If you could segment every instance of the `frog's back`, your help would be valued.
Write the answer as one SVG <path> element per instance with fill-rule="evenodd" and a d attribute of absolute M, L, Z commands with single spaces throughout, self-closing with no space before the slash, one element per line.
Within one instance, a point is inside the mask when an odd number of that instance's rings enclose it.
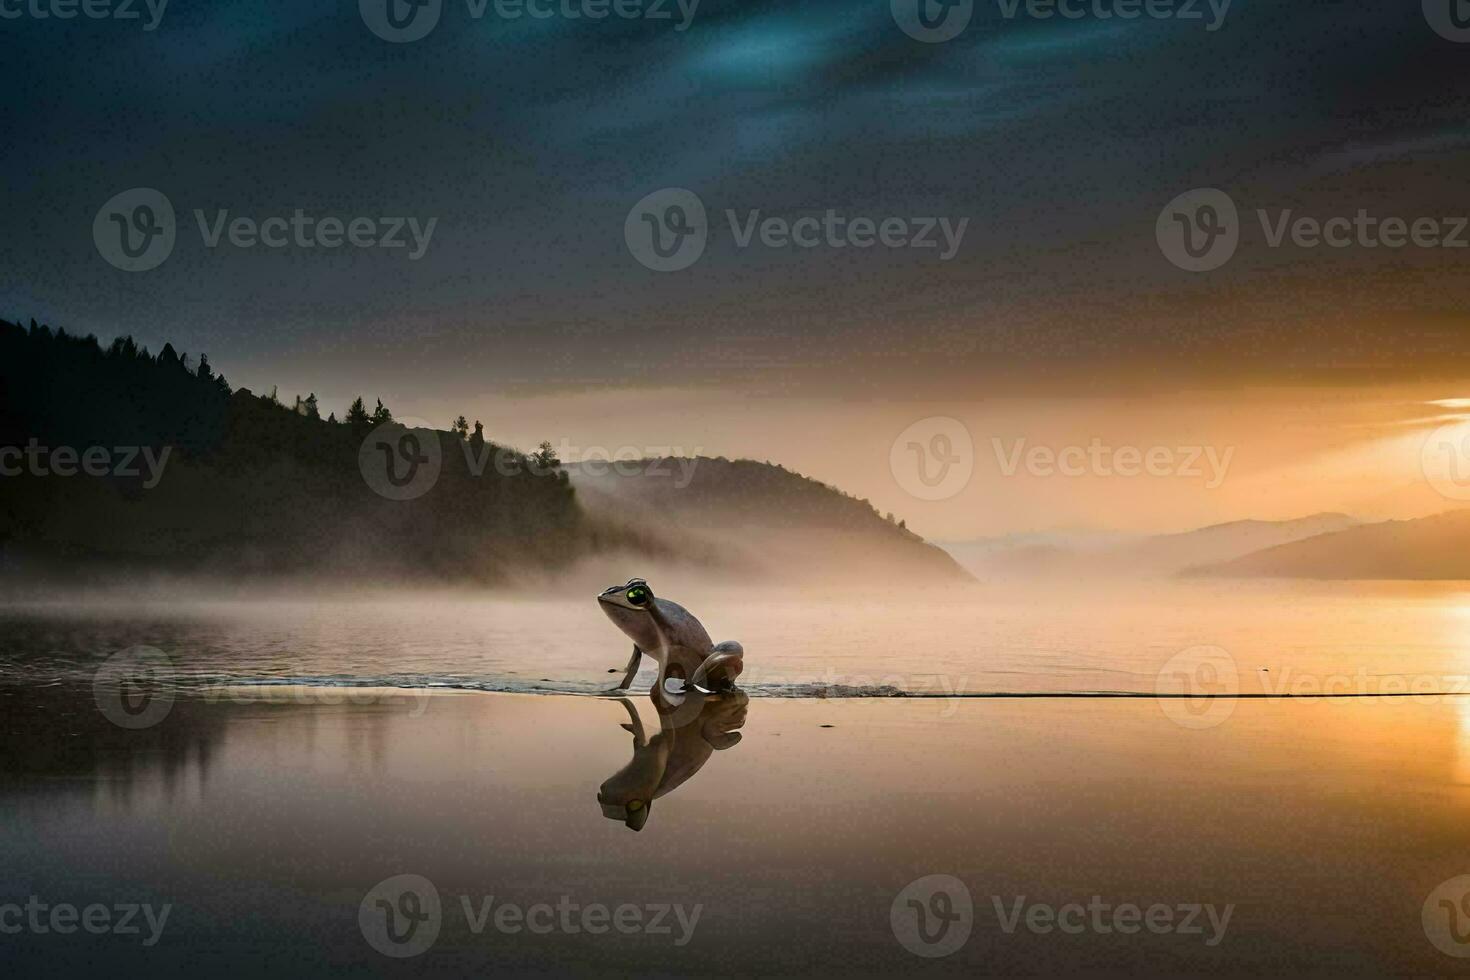
<path fill-rule="evenodd" d="M 664 631 L 670 645 L 684 648 L 706 654 L 711 650 L 713 643 L 707 631 L 696 617 L 677 603 L 661 598 L 655 599 L 665 625 Z"/>

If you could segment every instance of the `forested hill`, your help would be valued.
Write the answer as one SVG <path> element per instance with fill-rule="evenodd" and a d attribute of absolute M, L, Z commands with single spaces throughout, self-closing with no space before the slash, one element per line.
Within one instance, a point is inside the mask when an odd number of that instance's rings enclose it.
<path fill-rule="evenodd" d="M 340 421 L 319 418 L 314 398 L 288 406 L 245 389 L 233 391 L 203 356 L 193 359 L 166 345 L 156 357 L 124 337 L 103 350 L 95 339 L 0 322 L 0 446 L 30 450 L 30 456 L 0 456 L 4 493 L 0 500 L 0 550 L 9 565 L 64 566 L 86 560 L 110 560 L 164 570 L 203 569 L 230 574 L 311 570 L 349 581 L 401 576 L 501 578 L 520 565 L 555 566 L 591 536 L 563 473 L 529 467 L 527 457 L 490 443 L 473 445 L 459 433 L 416 431 L 426 457 L 436 442 L 441 465 L 431 485 L 414 499 L 390 499 L 368 482 L 360 458 L 368 435 L 382 430 L 397 451 L 388 409 Z M 497 454 L 523 465 L 472 466 Z"/>
<path fill-rule="evenodd" d="M 968 579 L 947 555 L 861 500 L 772 464 L 706 458 L 678 461 L 690 479 L 665 482 L 647 467 L 609 482 L 570 476 L 548 445 L 528 455 L 488 440 L 462 418 L 446 430 L 405 429 L 380 402 L 370 411 L 359 399 L 342 420 L 320 417 L 314 394 L 284 401 L 232 387 L 203 357 L 179 353 L 167 344 L 156 356 L 124 337 L 104 348 L 93 338 L 0 321 L 0 569 L 23 573 L 108 567 L 243 576 L 300 572 L 326 583 L 388 582 L 416 578 L 465 583 L 503 581 L 520 572 L 554 573 L 586 558 L 615 575 L 649 560 L 741 574 L 756 569 L 805 579 L 901 572 Z"/>
<path fill-rule="evenodd" d="M 707 563 L 720 562 L 776 576 L 831 579 L 967 581 L 972 578 L 945 551 L 924 541 L 893 514 L 881 515 L 869 502 L 776 464 L 721 458 L 693 457 L 648 459 L 620 464 L 616 471 L 605 463 L 569 467 L 583 507 L 603 524 L 620 527 L 626 535 L 673 554 L 695 555 Z"/>

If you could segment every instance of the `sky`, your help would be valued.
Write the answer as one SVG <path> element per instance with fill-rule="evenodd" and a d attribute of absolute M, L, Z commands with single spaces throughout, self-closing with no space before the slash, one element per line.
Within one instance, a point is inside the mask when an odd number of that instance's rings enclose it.
<path fill-rule="evenodd" d="M 171 0 L 156 19 L 140 0 L 138 20 L 35 17 L 51 0 L 2 0 L 0 18 L 6 276 L 0 277 L 0 315 L 208 355 L 235 385 L 306 394 L 338 410 L 358 393 L 442 426 L 461 411 L 510 443 L 655 450 L 664 446 L 777 461 L 844 487 L 940 538 L 1086 525 L 1172 529 L 1215 520 L 1351 507 L 1397 517 L 1428 505 L 1394 489 L 1424 479 L 1400 428 L 1426 435 L 1448 410 L 1432 402 L 1470 395 L 1470 248 L 1383 245 L 1381 221 L 1433 219 L 1436 239 L 1470 241 L 1454 217 L 1470 214 L 1470 38 L 1435 23 L 1434 4 L 1264 0 L 1189 4 L 1200 16 L 1121 18 L 1126 2 L 1067 0 L 1076 17 L 1034 17 L 1049 6 L 959 0 L 970 20 L 948 40 L 917 40 L 907 1 L 663 3 L 669 17 L 566 17 L 598 0 L 557 0 L 553 17 L 505 16 L 515 5 L 444 0 L 426 36 L 399 44 L 380 36 L 385 0 Z M 993 438 L 1051 444 L 1236 445 L 1228 479 L 1207 492 L 1180 478 L 997 478 Z M 910 425 L 931 417 L 960 419 L 975 445 L 971 483 L 945 500 L 920 500 L 894 475 L 889 448 Z M 176 212 L 174 244 L 157 267 L 129 272 L 108 261 L 96 236 L 131 188 L 154 188 Z M 1183 269 L 1167 235 L 1180 214 L 1206 227 L 1191 190 L 1216 188 L 1236 211 L 1234 252 L 1206 271 Z M 644 221 L 671 221 L 666 188 L 683 188 L 704 212 L 697 260 L 670 272 L 648 267 L 632 242 Z M 231 222 L 289 219 L 299 210 L 408 241 L 404 248 L 231 240 Z M 857 218 L 894 225 L 894 241 L 933 240 L 936 246 L 858 245 Z M 1300 219 L 1339 221 L 1344 245 L 1312 245 Z M 804 218 L 812 247 L 795 247 L 780 231 Z M 1327 447 L 1376 445 L 1352 467 Z M 1341 491 L 1314 475 L 1349 466 Z M 1375 232 L 1341 229 L 1362 211 Z"/>

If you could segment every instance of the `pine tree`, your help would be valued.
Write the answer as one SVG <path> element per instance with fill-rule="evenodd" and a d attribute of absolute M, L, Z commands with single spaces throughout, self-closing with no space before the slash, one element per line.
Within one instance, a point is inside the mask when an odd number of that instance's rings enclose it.
<path fill-rule="evenodd" d="M 540 475 L 554 472 L 560 467 L 561 463 L 550 441 L 542 441 L 539 445 L 537 451 L 531 454 L 529 458 L 531 465 L 532 471 Z"/>
<path fill-rule="evenodd" d="M 355 425 L 366 425 L 370 420 L 365 408 L 363 400 L 359 395 L 351 404 L 349 408 L 345 419 L 348 424 Z"/>

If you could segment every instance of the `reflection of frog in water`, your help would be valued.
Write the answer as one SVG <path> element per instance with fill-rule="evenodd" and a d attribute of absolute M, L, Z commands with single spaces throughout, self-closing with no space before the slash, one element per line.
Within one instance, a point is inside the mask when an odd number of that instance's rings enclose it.
<path fill-rule="evenodd" d="M 630 762 L 601 784 L 597 797 L 606 818 L 619 820 L 635 831 L 641 830 L 648 818 L 652 802 L 683 784 L 704 766 L 714 751 L 729 748 L 742 740 L 737 729 L 745 725 L 748 697 L 738 690 L 719 696 L 690 695 L 702 699 L 699 712 L 687 723 L 680 723 L 691 714 L 688 700 L 678 706 L 654 693 L 652 699 L 660 714 L 661 730 L 651 738 L 647 738 L 639 714 L 630 700 L 621 700 L 631 720 L 620 727 L 633 734 L 633 756 Z"/>

